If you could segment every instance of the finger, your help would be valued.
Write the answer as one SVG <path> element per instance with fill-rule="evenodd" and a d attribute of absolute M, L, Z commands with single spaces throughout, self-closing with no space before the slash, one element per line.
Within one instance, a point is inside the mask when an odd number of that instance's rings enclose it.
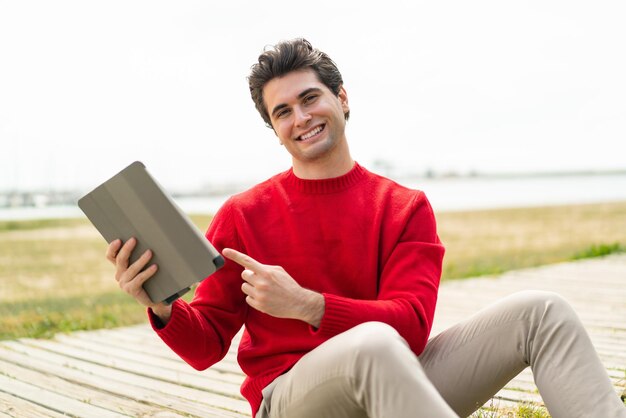
<path fill-rule="evenodd" d="M 262 271 L 266 266 L 251 257 L 245 254 L 235 250 L 229 248 L 225 248 L 222 253 L 225 257 L 235 262 L 245 268 L 251 270 L 256 273 Z"/>
<path fill-rule="evenodd" d="M 254 278 L 255 273 L 252 270 L 246 269 L 242 271 L 241 276 L 243 280 L 249 283 L 253 284 Z"/>
<path fill-rule="evenodd" d="M 246 282 L 244 282 L 241 287 L 242 292 L 245 294 L 249 297 L 254 298 L 255 296 L 255 289 L 253 286 Z"/>
<path fill-rule="evenodd" d="M 142 285 L 156 273 L 159 267 L 155 264 L 152 265 L 136 276 L 131 280 L 127 282 L 120 282 L 120 287 L 125 291 L 131 295 L 135 297 L 144 291 Z"/>
<path fill-rule="evenodd" d="M 120 239 L 115 239 L 117 240 L 112 241 L 107 248 L 106 255 L 107 260 L 115 264 L 115 259 L 119 250 L 121 246 L 122 242 Z"/>
<path fill-rule="evenodd" d="M 139 275 L 142 270 L 149 262 L 153 255 L 151 250 L 146 250 L 135 262 L 130 265 L 126 271 L 126 275 L 130 278 L 134 278 L 135 276 Z"/>
<path fill-rule="evenodd" d="M 158 267 L 156 264 L 153 264 L 147 268 L 143 271 L 134 277 L 133 282 L 139 287 L 143 285 L 146 281 L 156 274 Z"/>
<path fill-rule="evenodd" d="M 253 308 L 259 311 L 262 311 L 260 306 L 258 302 L 253 298 L 251 296 L 247 296 L 246 299 L 246 303 Z"/>
<path fill-rule="evenodd" d="M 123 272 L 125 271 L 128 266 L 130 256 L 132 252 L 136 245 L 136 238 L 131 238 L 125 242 L 117 254 L 115 258 L 117 268 L 116 277 L 120 277 Z"/>

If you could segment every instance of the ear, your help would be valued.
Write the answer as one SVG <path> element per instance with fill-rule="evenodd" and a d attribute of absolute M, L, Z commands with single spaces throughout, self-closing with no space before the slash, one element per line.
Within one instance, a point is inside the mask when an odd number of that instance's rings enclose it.
<path fill-rule="evenodd" d="M 349 110 L 348 98 L 347 93 L 345 89 L 342 85 L 337 96 L 339 100 L 343 110 L 344 114 L 350 111 Z"/>

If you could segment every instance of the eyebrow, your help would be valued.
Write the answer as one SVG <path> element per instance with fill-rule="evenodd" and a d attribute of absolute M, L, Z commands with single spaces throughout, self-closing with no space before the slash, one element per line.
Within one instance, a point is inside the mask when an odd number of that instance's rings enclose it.
<path fill-rule="evenodd" d="M 316 87 L 312 87 L 307 89 L 306 89 L 299 94 L 297 95 L 298 99 L 302 99 L 303 98 L 307 95 L 312 92 L 320 92 L 323 90 L 321 89 Z M 274 116 L 278 112 L 284 108 L 288 107 L 287 103 L 283 103 L 276 106 L 272 109 L 271 115 Z"/>

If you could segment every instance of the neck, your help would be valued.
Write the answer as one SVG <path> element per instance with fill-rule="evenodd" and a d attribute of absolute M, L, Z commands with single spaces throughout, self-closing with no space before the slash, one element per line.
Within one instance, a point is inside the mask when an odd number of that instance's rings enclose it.
<path fill-rule="evenodd" d="M 308 180 L 315 180 L 339 177 L 347 173 L 353 168 L 355 163 L 350 154 L 347 141 L 343 141 L 338 146 L 341 148 L 325 156 L 309 161 L 304 161 L 292 159 L 293 168 L 293 172 L 298 178 Z"/>

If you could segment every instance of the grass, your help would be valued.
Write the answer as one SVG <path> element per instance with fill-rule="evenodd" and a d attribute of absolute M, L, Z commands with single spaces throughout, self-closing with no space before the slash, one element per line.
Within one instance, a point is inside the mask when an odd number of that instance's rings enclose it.
<path fill-rule="evenodd" d="M 622 390 L 622 395 L 621 393 L 620 398 L 626 407 L 626 370 L 624 370 L 624 379 L 620 382 Z"/>
<path fill-rule="evenodd" d="M 440 236 L 446 247 L 446 255 L 444 261 L 443 279 L 451 279 L 496 274 L 510 270 L 604 255 L 616 252 L 623 252 L 626 248 L 626 202 L 614 203 L 480 211 L 464 212 L 445 212 L 437 215 Z"/>
<path fill-rule="evenodd" d="M 470 416 L 470 418 L 545 418 L 550 418 L 549 414 L 545 408 L 540 406 L 522 403 L 515 408 L 496 408 L 493 404 L 488 407 L 483 407 Z"/>
<path fill-rule="evenodd" d="M 113 278 L 113 267 L 104 258 L 106 244 L 87 220 L 81 219 L 25 221 L 23 225 L 16 226 L 16 222 L 0 222 L 0 340 L 24 337 L 51 337 L 56 333 L 131 325 L 146 321 L 145 309 L 131 298 L 119 290 Z M 206 228 L 211 218 L 207 216 L 194 216 L 193 221 L 201 228 Z M 184 297 L 191 298 L 191 292 Z"/>
<path fill-rule="evenodd" d="M 22 337 L 49 337 L 55 333 L 130 325 L 146 321 L 145 309 L 118 289 L 113 277 L 113 268 L 104 258 L 106 243 L 85 219 L 52 220 L 0 222 L 0 339 L 12 339 Z M 444 280 L 500 273 L 509 270 L 624 251 L 626 247 L 626 201 L 622 203 L 462 212 L 445 212 L 437 215 L 440 236 L 446 247 L 443 276 Z M 203 231 L 211 221 L 211 216 L 191 216 L 194 223 Z"/>
<path fill-rule="evenodd" d="M 13 338 L 16 334 L 25 333 L 29 336 L 40 338 L 51 337 L 57 332 L 67 332 L 79 329 L 84 330 L 117 327 L 128 319 L 138 322 L 145 319 L 145 312 L 138 310 L 135 302 L 120 292 L 109 292 L 86 296 L 78 296 L 49 299 L 41 302 L 40 306 L 34 307 L 30 301 L 22 301 L 3 304 L 3 309 L 12 313 L 3 321 L 3 325 L 0 331 L 0 339 Z M 85 315 L 85 311 L 89 311 L 89 315 Z M 123 322 L 120 318 L 126 318 Z"/>
<path fill-rule="evenodd" d="M 53 227 L 64 227 L 84 224 L 84 220 L 80 219 L 38 219 L 40 220 L 8 221 L 0 221 L 0 232 L 19 230 L 29 230 Z"/>
<path fill-rule="evenodd" d="M 611 244 L 592 245 L 582 251 L 575 254 L 571 259 L 575 260 L 587 258 L 598 257 L 608 255 L 615 253 L 620 253 L 626 251 L 626 247 L 625 247 L 619 243 L 615 243 Z"/>

